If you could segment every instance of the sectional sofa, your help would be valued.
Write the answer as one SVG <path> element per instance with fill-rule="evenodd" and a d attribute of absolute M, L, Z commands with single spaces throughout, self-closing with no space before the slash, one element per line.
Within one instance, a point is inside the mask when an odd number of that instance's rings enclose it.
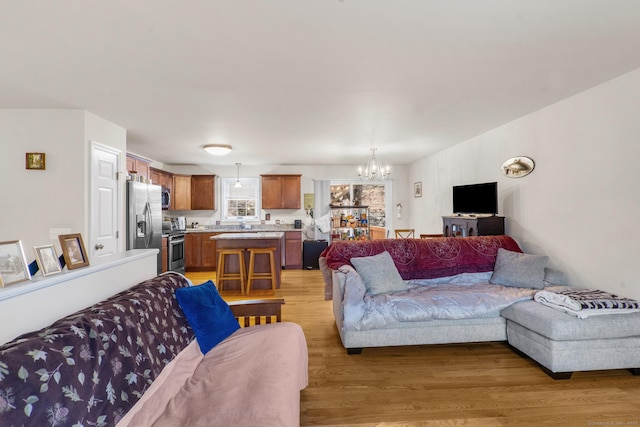
<path fill-rule="evenodd" d="M 320 263 L 328 287 L 332 288 L 333 312 L 342 343 L 350 354 L 356 354 L 369 347 L 496 341 L 508 341 L 519 353 L 534 358 L 553 378 L 569 378 L 573 371 L 604 369 L 632 369 L 635 375 L 640 367 L 640 313 L 607 315 L 586 319 L 580 319 L 531 300 L 540 289 L 566 289 L 566 282 L 562 274 L 547 267 L 548 257 L 524 254 L 515 240 L 508 236 L 479 236 L 464 238 L 407 239 L 388 239 L 368 241 L 336 241 L 322 253 Z"/>

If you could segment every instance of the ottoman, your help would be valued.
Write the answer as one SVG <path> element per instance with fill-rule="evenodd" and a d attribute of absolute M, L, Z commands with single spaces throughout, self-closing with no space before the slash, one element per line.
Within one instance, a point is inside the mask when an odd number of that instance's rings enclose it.
<path fill-rule="evenodd" d="M 640 313 L 598 315 L 582 319 L 534 301 L 527 301 L 514 304 L 501 311 L 501 315 L 507 319 L 507 340 L 513 348 L 531 358 L 540 364 L 545 372 L 555 379 L 568 379 L 574 371 L 581 371 L 615 369 L 631 369 L 634 375 L 640 374 Z"/>

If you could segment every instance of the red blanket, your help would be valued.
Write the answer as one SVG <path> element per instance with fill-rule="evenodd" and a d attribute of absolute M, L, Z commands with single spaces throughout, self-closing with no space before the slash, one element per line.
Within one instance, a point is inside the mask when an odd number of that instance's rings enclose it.
<path fill-rule="evenodd" d="M 449 276 L 462 273 L 484 272 L 493 270 L 498 247 L 517 252 L 522 252 L 519 246 L 510 236 L 482 236 L 462 238 L 451 237 L 430 239 L 387 239 L 364 241 L 334 241 L 320 256 L 326 258 L 327 266 L 333 270 L 343 265 L 350 264 L 350 259 L 354 257 L 362 257 L 375 255 L 386 251 L 390 253 L 401 276 L 405 280 L 422 278 L 426 279 Z"/>

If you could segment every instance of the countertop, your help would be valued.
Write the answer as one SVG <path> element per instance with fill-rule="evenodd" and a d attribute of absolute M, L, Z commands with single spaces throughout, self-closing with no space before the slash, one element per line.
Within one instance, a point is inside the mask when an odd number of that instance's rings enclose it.
<path fill-rule="evenodd" d="M 210 237 L 210 240 L 248 240 L 265 239 L 263 240 L 272 239 L 282 239 L 284 236 L 284 232 L 232 232 L 230 233 L 224 233 Z"/>

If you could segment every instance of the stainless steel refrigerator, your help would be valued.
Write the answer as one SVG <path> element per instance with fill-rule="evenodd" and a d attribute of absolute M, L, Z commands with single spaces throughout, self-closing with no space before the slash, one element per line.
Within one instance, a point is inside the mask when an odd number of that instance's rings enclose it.
<path fill-rule="evenodd" d="M 127 181 L 127 249 L 147 249 L 154 248 L 158 249 L 157 262 L 157 271 L 160 275 L 162 267 L 162 219 L 161 196 L 161 186 L 132 181 Z"/>

